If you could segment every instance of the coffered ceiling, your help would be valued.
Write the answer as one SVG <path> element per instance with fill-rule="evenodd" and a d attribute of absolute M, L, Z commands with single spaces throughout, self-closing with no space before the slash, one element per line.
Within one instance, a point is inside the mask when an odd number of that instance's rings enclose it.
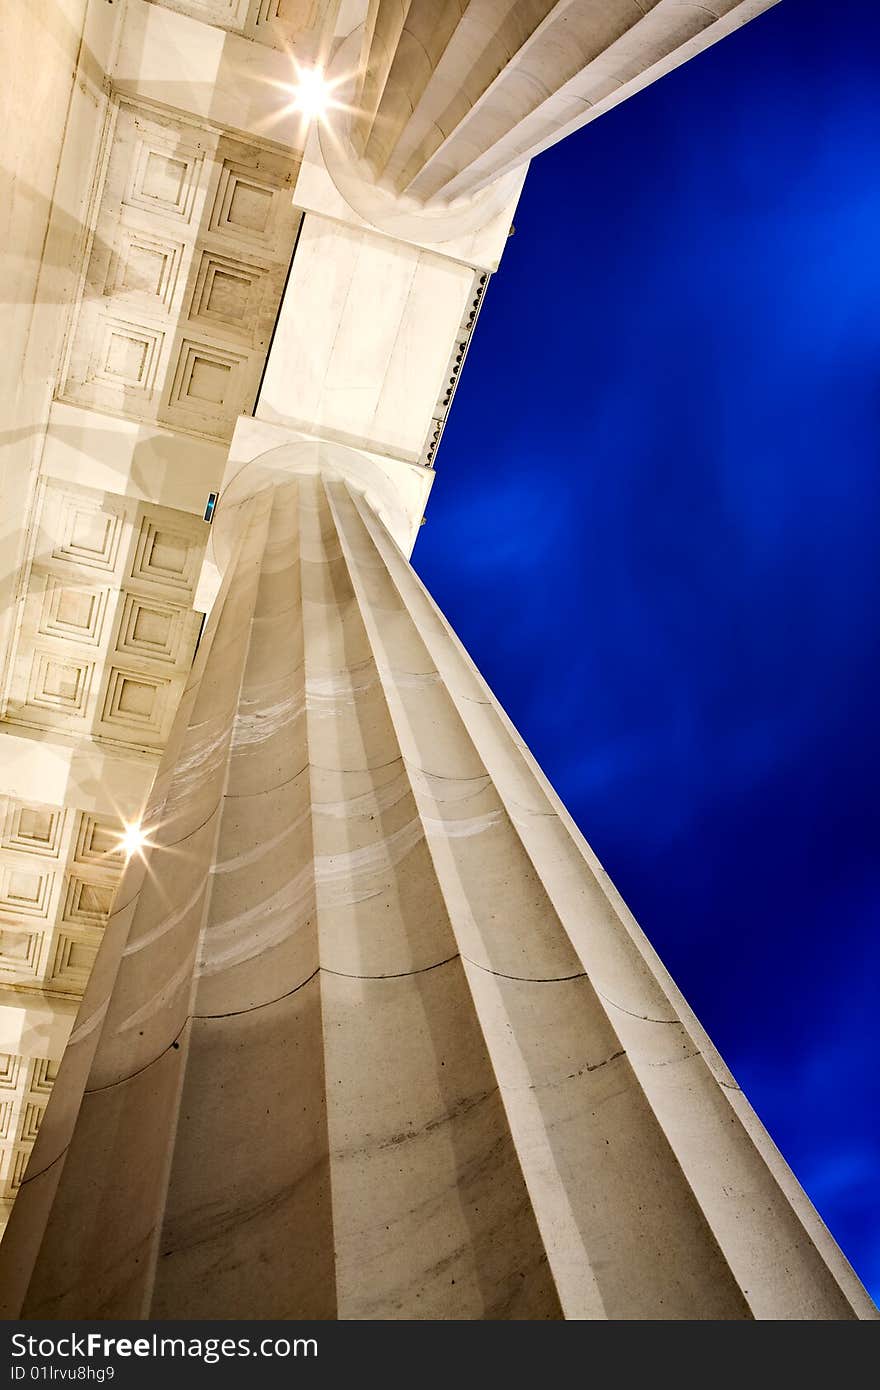
<path fill-rule="evenodd" d="M 290 198 L 298 163 L 288 156 L 122 100 L 116 108 L 86 271 L 78 299 L 58 393 L 61 399 L 136 420 L 162 423 L 178 429 L 228 441 L 237 415 L 252 411 L 299 220 Z"/>
<path fill-rule="evenodd" d="M 6 695 L 5 719 L 12 723 L 107 741 L 149 753 L 163 748 L 190 665 L 202 617 L 191 607 L 208 530 L 202 520 L 187 513 L 45 479 L 40 487 L 28 577 Z"/>
<path fill-rule="evenodd" d="M 75 1005 L 83 993 L 100 944 L 125 859 L 119 843 L 123 824 L 118 818 L 70 807 L 0 796 L 0 987 L 5 1047 L 15 1046 L 16 1051 L 0 1051 L 0 1219 L 6 1215 L 19 1188 L 57 1071 Z"/>

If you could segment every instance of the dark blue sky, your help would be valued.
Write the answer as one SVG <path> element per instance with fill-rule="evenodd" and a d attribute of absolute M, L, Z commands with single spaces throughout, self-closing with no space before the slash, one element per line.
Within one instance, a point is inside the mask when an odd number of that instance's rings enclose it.
<path fill-rule="evenodd" d="M 533 163 L 501 268 L 491 284 L 438 458 L 438 477 L 414 561 L 621 890 L 875 1299 L 880 1295 L 880 1072 L 878 796 L 880 792 L 880 466 L 880 12 L 871 0 L 785 0 L 776 8 Z"/>

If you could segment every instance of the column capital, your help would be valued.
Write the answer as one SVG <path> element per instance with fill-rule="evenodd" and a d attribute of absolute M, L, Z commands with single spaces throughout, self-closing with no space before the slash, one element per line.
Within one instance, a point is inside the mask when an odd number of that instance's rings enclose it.
<path fill-rule="evenodd" d="M 435 475 L 432 469 L 307 434 L 291 427 L 243 416 L 237 422 L 223 480 L 210 543 L 211 558 L 221 573 L 227 564 L 237 530 L 240 506 L 260 491 L 296 475 L 321 475 L 342 479 L 365 498 L 406 557 L 412 552 Z"/>
<path fill-rule="evenodd" d="M 331 179 L 349 207 L 369 225 L 396 238 L 444 250 L 450 243 L 466 247 L 465 259 L 497 268 L 527 169 L 528 160 L 474 193 L 468 191 L 452 199 L 424 199 L 400 189 L 387 180 L 378 178 L 372 164 L 357 147 L 359 123 L 364 121 L 362 86 L 359 55 L 365 42 L 364 24 L 352 31 L 337 50 L 328 74 L 334 89 L 334 105 L 318 127 L 318 138 L 304 157 L 304 165 L 315 162 L 314 144 L 319 144 L 321 158 Z"/>

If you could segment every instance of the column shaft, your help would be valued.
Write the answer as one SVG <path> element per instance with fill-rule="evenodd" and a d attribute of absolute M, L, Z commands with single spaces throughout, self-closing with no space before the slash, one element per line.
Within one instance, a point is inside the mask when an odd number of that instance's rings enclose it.
<path fill-rule="evenodd" d="M 375 177 L 391 190 L 425 202 L 448 202 L 486 186 L 769 8 L 777 0 L 716 0 L 712 6 L 685 0 L 373 0 L 365 29 L 351 138 L 356 154 L 365 158 Z"/>
<path fill-rule="evenodd" d="M 0 1256 L 5 1315 L 37 1317 L 450 1318 L 844 1318 L 869 1315 L 870 1306 L 853 1275 L 548 784 L 402 554 L 362 497 L 340 479 L 297 476 L 243 503 L 240 530 L 150 804 L 153 848 L 128 868 Z"/>

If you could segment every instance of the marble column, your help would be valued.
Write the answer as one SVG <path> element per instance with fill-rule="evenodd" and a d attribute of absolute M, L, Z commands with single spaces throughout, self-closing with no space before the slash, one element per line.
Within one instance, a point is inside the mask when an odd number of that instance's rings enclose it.
<path fill-rule="evenodd" d="M 348 41 L 333 66 L 338 77 L 354 74 L 336 126 L 365 172 L 389 190 L 422 203 L 448 203 L 471 196 L 769 8 L 776 0 L 606 0 L 372 0 L 362 30 Z"/>
<path fill-rule="evenodd" d="M 844 1318 L 871 1316 L 871 1303 L 527 750 L 366 497 L 342 477 L 292 473 L 261 485 L 229 513 L 229 560 L 147 813 L 153 847 L 130 861 L 0 1255 L 3 1315 L 36 1318 L 212 1317 L 357 1319 Z"/>

